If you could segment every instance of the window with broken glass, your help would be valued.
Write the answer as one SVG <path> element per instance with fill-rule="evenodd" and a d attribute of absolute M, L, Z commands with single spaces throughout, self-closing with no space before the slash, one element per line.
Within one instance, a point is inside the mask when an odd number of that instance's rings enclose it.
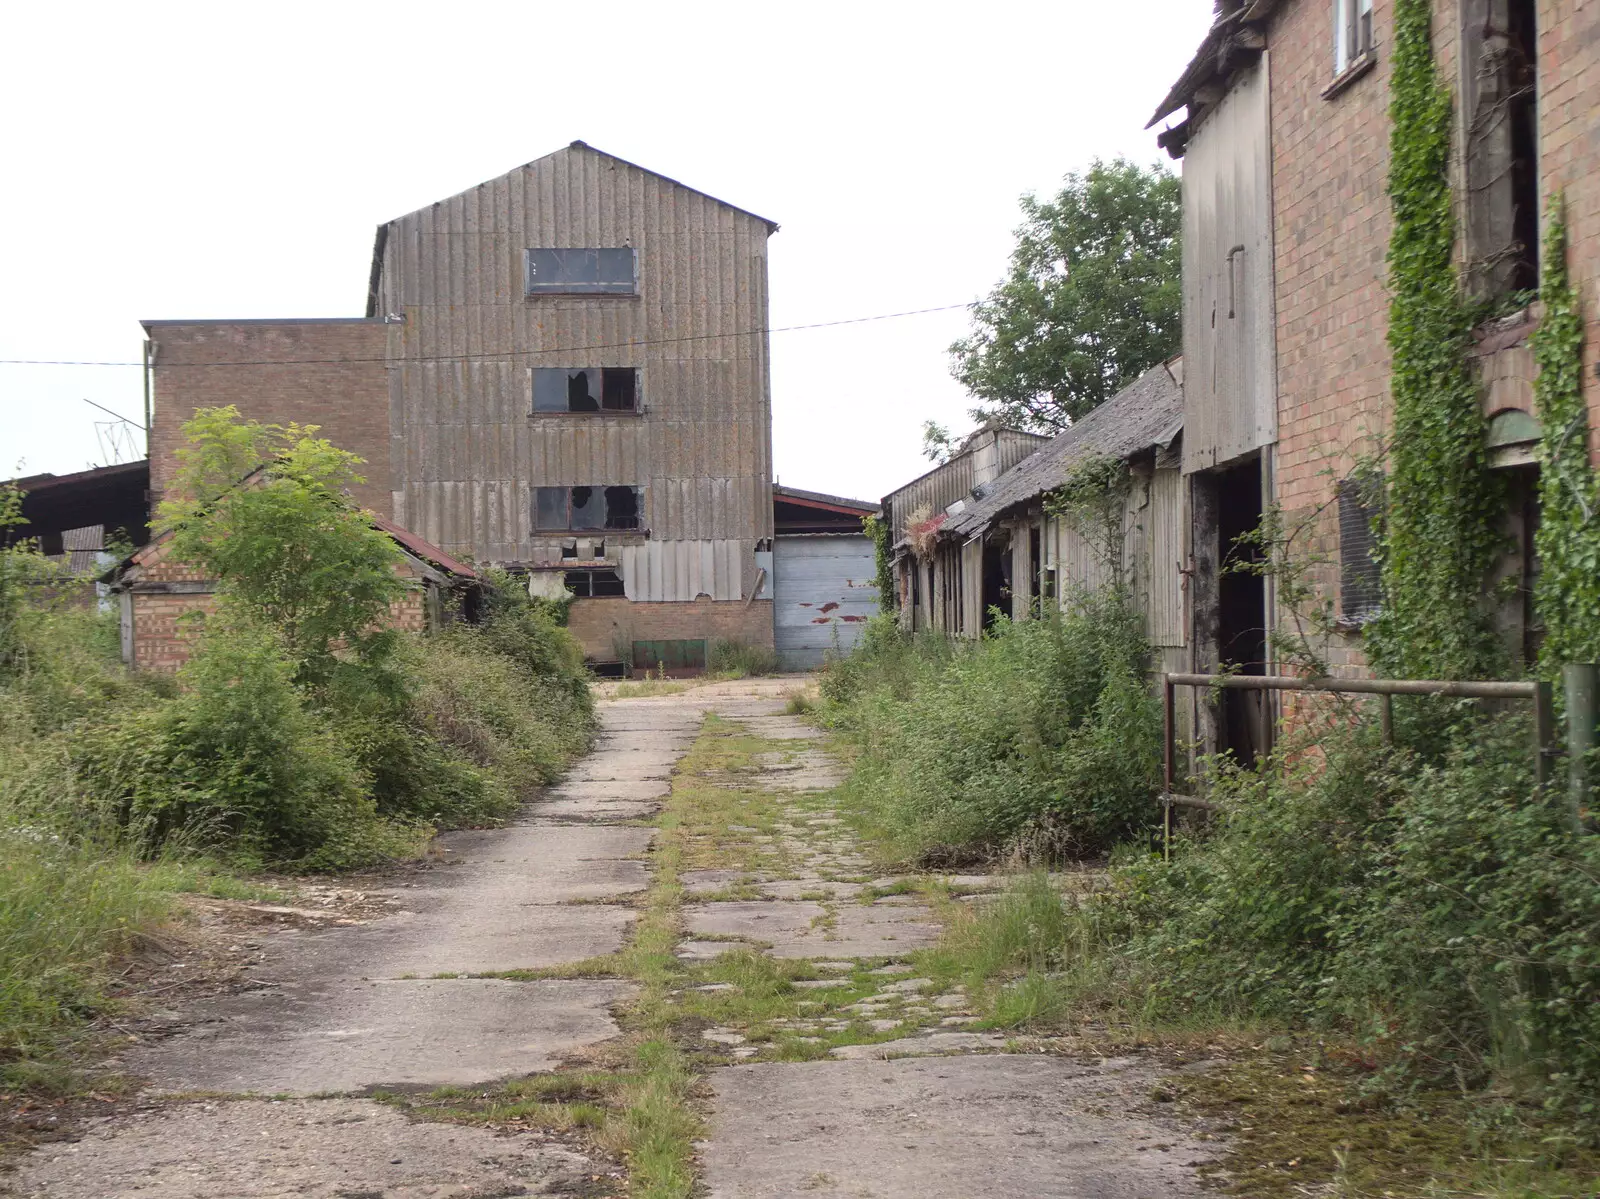
<path fill-rule="evenodd" d="M 628 247 L 614 248 L 530 248 L 525 250 L 525 294 L 530 297 L 538 295 L 634 295 L 638 294 L 636 250 Z"/>
<path fill-rule="evenodd" d="M 1338 502 L 1340 589 L 1339 624 L 1358 628 L 1378 615 L 1381 604 L 1381 571 L 1374 557 L 1375 542 L 1374 523 L 1380 501 L 1382 479 L 1372 475 L 1355 475 L 1340 481 L 1337 493 Z"/>
<path fill-rule="evenodd" d="M 638 486 L 535 487 L 534 508 L 534 528 L 541 531 L 637 530 L 642 527 L 643 492 Z"/>
<path fill-rule="evenodd" d="M 581 569 L 566 571 L 564 577 L 565 588 L 575 597 L 625 597 L 624 582 L 616 571 L 608 569 Z"/>
<path fill-rule="evenodd" d="M 638 412 L 639 372 L 636 368 L 589 368 L 535 368 L 532 373 L 532 412 L 537 413 L 579 413 Z"/>

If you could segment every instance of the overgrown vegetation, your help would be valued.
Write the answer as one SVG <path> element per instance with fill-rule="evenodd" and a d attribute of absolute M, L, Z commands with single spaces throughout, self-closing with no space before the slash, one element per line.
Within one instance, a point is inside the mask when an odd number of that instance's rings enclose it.
<path fill-rule="evenodd" d="M 982 641 L 955 644 L 933 635 L 909 636 L 887 615 L 870 621 L 857 651 L 831 665 L 822 679 L 823 716 L 860 750 L 851 785 L 854 806 L 903 857 L 984 857 L 1014 852 L 1046 856 L 1092 856 L 1145 832 L 1154 820 L 1161 715 L 1143 680 L 1148 658 L 1140 618 L 1123 592 L 1114 590 L 1076 595 L 1062 614 L 1014 624 L 1004 620 Z"/>
<path fill-rule="evenodd" d="M 873 545 L 875 565 L 874 585 L 879 592 L 879 611 L 890 613 L 897 611 L 899 606 L 899 597 L 895 582 L 892 555 L 892 536 L 890 524 L 878 513 L 861 518 L 863 531 Z"/>
<path fill-rule="evenodd" d="M 1538 368 L 1534 394 L 1542 431 L 1539 459 L 1540 522 L 1535 539 L 1540 568 L 1535 599 L 1544 630 L 1540 667 L 1545 677 L 1555 677 L 1563 663 L 1600 661 L 1600 523 L 1600 483 L 1590 462 L 1590 431 L 1582 384 L 1583 326 L 1578 299 L 1569 282 L 1565 223 L 1559 195 L 1552 201 L 1543 258 L 1542 296 L 1545 311 L 1532 343 Z"/>
<path fill-rule="evenodd" d="M 707 649 L 706 668 L 708 674 L 734 680 L 776 674 L 779 670 L 778 657 L 774 649 L 737 640 L 717 639 L 710 642 Z"/>
<path fill-rule="evenodd" d="M 14 542 L 0 552 L 0 1013 L 0 1067 L 14 1076 L 100 1005 L 106 964 L 170 908 L 169 892 L 192 888 L 185 871 L 165 866 L 202 855 L 231 869 L 325 870 L 370 865 L 416 853 L 436 828 L 492 822 L 510 813 L 530 787 L 551 780 L 588 742 L 593 710 L 579 648 L 554 615 L 506 578 L 493 578 L 483 621 L 475 627 L 458 621 L 429 638 L 396 632 L 385 617 L 405 589 L 394 544 L 345 498 L 359 461 L 314 436 L 314 428 L 256 426 L 221 408 L 197 413 L 162 522 L 173 552 L 218 580 L 214 611 L 187 618 L 193 653 L 175 678 L 134 673 L 120 663 L 117 615 L 99 610 L 85 582 L 67 577 L 25 538 L 16 492 L 0 493 L 0 518 Z"/>

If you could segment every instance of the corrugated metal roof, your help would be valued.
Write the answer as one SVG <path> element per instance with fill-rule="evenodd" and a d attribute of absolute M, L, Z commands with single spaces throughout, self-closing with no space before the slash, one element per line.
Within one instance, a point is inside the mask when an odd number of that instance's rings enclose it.
<path fill-rule="evenodd" d="M 1064 483 L 1075 465 L 1093 455 L 1125 458 L 1151 447 L 1169 445 L 1181 430 L 1183 417 L 1183 391 L 1166 364 L 1159 364 L 1143 373 L 1132 383 L 987 486 L 980 497 L 939 527 L 939 536 L 966 539 L 981 533 L 991 522 L 1009 508 L 1034 499 Z"/>
<path fill-rule="evenodd" d="M 479 578 L 478 573 L 471 567 L 461 562 L 418 535 L 384 518 L 373 514 L 371 520 L 374 526 L 385 532 L 416 557 L 449 573 L 466 578 Z"/>
<path fill-rule="evenodd" d="M 874 501 L 865 501 L 823 493 L 813 492 L 774 483 L 773 488 L 774 498 L 803 503 L 817 504 L 832 508 L 864 513 L 871 513 L 880 509 L 879 503 Z"/>

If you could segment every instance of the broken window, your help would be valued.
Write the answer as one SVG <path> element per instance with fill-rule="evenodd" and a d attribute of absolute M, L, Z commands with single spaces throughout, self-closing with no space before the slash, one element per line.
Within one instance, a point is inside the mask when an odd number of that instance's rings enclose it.
<path fill-rule="evenodd" d="M 1335 0 L 1335 39 L 1334 72 L 1336 77 L 1357 64 L 1374 50 L 1373 29 L 1373 0 Z"/>
<path fill-rule="evenodd" d="M 576 486 L 572 487 L 539 487 L 534 489 L 534 524 L 536 529 L 546 531 L 635 530 L 642 528 L 642 488 L 630 486 Z"/>
<path fill-rule="evenodd" d="M 637 411 L 638 371 L 634 368 L 591 368 L 537 368 L 533 370 L 533 394 L 532 411 L 537 412 L 566 412 Z"/>
<path fill-rule="evenodd" d="M 1467 198 L 1465 228 L 1469 261 L 1468 284 L 1477 299 L 1490 299 L 1538 287 L 1539 215 L 1536 0 L 1464 0 L 1462 11 L 1462 87 L 1465 124 Z"/>
<path fill-rule="evenodd" d="M 1338 516 L 1340 536 L 1340 622 L 1351 625 L 1363 625 L 1378 614 L 1381 602 L 1380 571 L 1373 554 L 1375 546 L 1374 520 L 1379 510 L 1381 479 L 1370 474 L 1348 477 L 1338 484 Z"/>
<path fill-rule="evenodd" d="M 529 296 L 544 294 L 614 294 L 637 295 L 637 258 L 634 248 L 613 248 L 525 249 L 525 294 Z"/>
<path fill-rule="evenodd" d="M 576 597 L 620 597 L 626 595 L 623 581 L 616 571 L 607 569 L 591 569 L 587 570 L 570 570 L 565 573 L 564 580 L 567 590 Z"/>

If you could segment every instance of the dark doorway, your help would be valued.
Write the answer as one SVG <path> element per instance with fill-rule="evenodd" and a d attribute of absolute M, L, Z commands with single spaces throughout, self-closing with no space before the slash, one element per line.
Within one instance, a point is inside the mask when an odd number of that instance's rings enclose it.
<path fill-rule="evenodd" d="M 982 590 L 981 594 L 982 612 L 981 627 L 985 632 L 992 628 L 998 615 L 1009 615 L 1011 610 L 1010 550 L 1009 545 L 1002 547 L 987 539 L 983 544 L 982 555 Z"/>
<path fill-rule="evenodd" d="M 1263 512 L 1261 463 L 1258 458 L 1237 466 L 1193 475 L 1195 565 L 1194 596 L 1196 669 L 1205 672 L 1228 672 L 1262 676 L 1267 670 L 1267 625 L 1266 578 L 1254 569 L 1261 561 L 1260 547 L 1243 538 L 1258 528 Z M 1230 751 L 1240 764 L 1250 768 L 1270 749 L 1271 709 L 1269 693 L 1230 689 L 1223 691 L 1205 746 L 1208 751 Z"/>

